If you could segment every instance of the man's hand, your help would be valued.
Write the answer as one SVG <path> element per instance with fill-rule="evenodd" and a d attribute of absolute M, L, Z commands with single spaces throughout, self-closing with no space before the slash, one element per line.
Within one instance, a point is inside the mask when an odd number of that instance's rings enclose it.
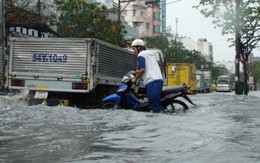
<path fill-rule="evenodd" d="M 137 79 L 135 78 L 134 78 L 130 81 L 134 84 L 136 84 Z"/>
<path fill-rule="evenodd" d="M 136 74 L 137 72 L 133 70 L 129 71 L 128 73 L 132 74 Z"/>

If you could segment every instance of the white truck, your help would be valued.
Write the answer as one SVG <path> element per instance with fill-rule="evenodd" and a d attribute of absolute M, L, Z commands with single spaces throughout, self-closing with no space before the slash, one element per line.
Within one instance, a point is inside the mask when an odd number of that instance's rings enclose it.
<path fill-rule="evenodd" d="M 209 69 L 197 69 L 196 74 L 200 74 L 204 76 L 205 94 L 206 93 L 208 93 L 212 91 L 212 71 Z"/>
<path fill-rule="evenodd" d="M 197 93 L 205 93 L 205 84 L 204 75 L 202 74 L 196 74 L 197 88 Z"/>
<path fill-rule="evenodd" d="M 217 92 L 224 91 L 222 92 L 226 91 L 224 92 L 230 92 L 232 91 L 232 87 L 230 79 L 231 78 L 227 75 L 222 75 L 218 77 L 217 85 L 216 90 Z"/>
<path fill-rule="evenodd" d="M 6 78 L 8 79 L 6 85 L 8 89 L 29 90 L 29 93 L 26 100 L 29 104 L 47 103 L 49 105 L 65 105 L 76 106 L 80 108 L 93 108 L 98 107 L 102 98 L 114 91 L 117 86 L 121 84 L 121 79 L 124 74 L 131 70 L 134 70 L 136 66 L 135 57 L 133 53 L 125 49 L 97 39 L 87 38 L 28 38 L 10 37 L 8 41 L 9 50 L 8 63 L 7 68 L 8 72 Z"/>

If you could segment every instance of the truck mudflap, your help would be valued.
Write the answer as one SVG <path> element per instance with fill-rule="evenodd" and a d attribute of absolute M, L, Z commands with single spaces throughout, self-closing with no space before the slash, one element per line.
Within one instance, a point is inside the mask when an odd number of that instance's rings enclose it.
<path fill-rule="evenodd" d="M 48 95 L 48 92 L 46 91 L 30 91 L 28 95 L 27 96 L 27 97 L 21 99 L 22 102 L 26 104 L 31 106 L 32 105 L 36 105 L 43 104 L 49 106 L 56 106 L 60 105 L 65 106 L 69 106 L 70 102 L 70 100 L 66 99 L 47 99 Z"/>
<path fill-rule="evenodd" d="M 23 103 L 24 103 L 30 106 L 35 105 L 43 104 L 49 106 L 69 106 L 70 102 L 68 99 L 51 99 L 35 98 L 27 98 L 29 97 L 21 99 Z"/>
<path fill-rule="evenodd" d="M 102 102 L 101 100 L 105 97 L 111 92 L 115 91 L 117 87 L 113 86 L 105 85 L 97 85 L 94 90 L 94 91 L 90 92 L 87 94 L 80 94 L 76 93 L 69 96 L 58 96 L 58 94 L 52 94 L 55 92 L 42 91 L 38 91 L 30 90 L 26 97 L 22 98 L 21 101 L 26 104 L 30 106 L 35 105 L 44 104 L 48 106 L 59 106 L 57 105 L 66 106 L 71 106 L 76 107 L 81 109 L 92 108 L 98 108 Z"/>

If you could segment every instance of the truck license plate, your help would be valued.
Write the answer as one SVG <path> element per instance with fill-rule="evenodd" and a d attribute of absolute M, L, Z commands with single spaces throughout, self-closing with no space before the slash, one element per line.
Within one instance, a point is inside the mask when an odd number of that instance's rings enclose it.
<path fill-rule="evenodd" d="M 35 98 L 46 99 L 48 95 L 48 92 L 44 91 L 36 91 L 34 99 Z"/>

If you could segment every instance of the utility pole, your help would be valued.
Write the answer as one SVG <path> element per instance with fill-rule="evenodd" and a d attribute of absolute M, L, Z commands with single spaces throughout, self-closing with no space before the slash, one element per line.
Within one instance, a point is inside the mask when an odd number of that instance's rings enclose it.
<path fill-rule="evenodd" d="M 178 18 L 175 19 L 176 23 L 176 31 L 175 40 L 175 44 L 178 40 L 177 41 L 178 37 Z"/>
<path fill-rule="evenodd" d="M 120 21 L 121 14 L 121 10 L 120 12 L 121 8 L 121 0 L 118 0 L 118 21 Z"/>
<path fill-rule="evenodd" d="M 121 13 L 121 12 L 126 8 L 122 9 L 122 11 L 121 10 L 121 3 L 127 3 L 128 2 L 129 3 L 134 1 L 136 0 L 126 0 L 124 1 L 118 0 L 118 21 L 120 21 Z"/>
<path fill-rule="evenodd" d="M 41 2 L 42 1 L 38 0 L 37 4 L 36 8 L 37 6 L 37 10 L 39 18 L 41 17 Z M 38 31 L 38 37 L 41 37 L 41 30 L 39 26 Z"/>

